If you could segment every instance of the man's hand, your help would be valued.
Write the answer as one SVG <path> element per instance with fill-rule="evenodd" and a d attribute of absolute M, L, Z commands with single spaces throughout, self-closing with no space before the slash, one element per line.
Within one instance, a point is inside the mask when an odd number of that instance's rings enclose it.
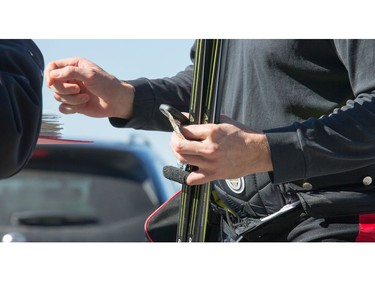
<path fill-rule="evenodd" d="M 181 130 L 186 139 L 184 140 L 173 133 L 170 144 L 174 154 L 181 163 L 193 165 L 198 167 L 197 171 L 191 173 L 186 179 L 186 183 L 190 185 L 202 184 L 217 179 L 229 179 L 241 177 L 252 173 L 272 171 L 272 163 L 265 134 L 254 132 L 246 128 L 241 124 L 223 115 L 221 120 L 221 124 L 190 125 L 182 127 Z"/>
<path fill-rule="evenodd" d="M 83 58 L 70 58 L 50 62 L 47 66 L 45 72 L 46 81 L 48 86 L 54 93 L 54 98 L 61 103 L 59 108 L 60 112 L 67 114 L 80 113 L 92 117 L 116 117 L 129 119 L 132 115 L 133 102 L 134 96 L 134 87 L 120 80 L 105 71 L 95 64 Z"/>

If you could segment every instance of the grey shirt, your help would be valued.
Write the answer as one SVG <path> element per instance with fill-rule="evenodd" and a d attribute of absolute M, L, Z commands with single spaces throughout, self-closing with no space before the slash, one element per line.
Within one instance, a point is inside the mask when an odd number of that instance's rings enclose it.
<path fill-rule="evenodd" d="M 225 68 L 225 79 L 222 83 L 224 95 L 222 106 L 222 112 L 251 128 L 266 133 L 271 154 L 274 171 L 269 175 L 272 182 L 278 184 L 294 181 L 317 181 L 317 185 L 345 184 L 359 181 L 370 173 L 375 173 L 375 122 L 375 40 L 230 40 L 227 61 Z M 192 66 L 188 66 L 185 70 L 170 78 L 150 80 L 143 78 L 129 82 L 136 88 L 134 114 L 132 120 L 109 119 L 114 126 L 144 129 L 167 130 L 171 129 L 166 119 L 158 110 L 159 104 L 164 103 L 172 105 L 183 111 L 188 111 L 189 100 L 192 78 Z M 194 57 L 194 49 L 192 48 L 192 60 Z"/>

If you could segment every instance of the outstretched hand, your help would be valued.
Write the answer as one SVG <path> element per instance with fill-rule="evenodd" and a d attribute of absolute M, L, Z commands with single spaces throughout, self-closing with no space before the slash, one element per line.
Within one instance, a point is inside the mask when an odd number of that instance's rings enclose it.
<path fill-rule="evenodd" d="M 92 117 L 109 117 L 130 118 L 132 114 L 133 101 L 134 95 L 134 89 L 131 85 L 119 80 L 92 62 L 83 58 L 69 58 L 50 62 L 47 66 L 45 72 L 46 81 L 48 86 L 54 93 L 54 98 L 61 103 L 59 108 L 60 112 L 67 114 L 80 113 Z"/>

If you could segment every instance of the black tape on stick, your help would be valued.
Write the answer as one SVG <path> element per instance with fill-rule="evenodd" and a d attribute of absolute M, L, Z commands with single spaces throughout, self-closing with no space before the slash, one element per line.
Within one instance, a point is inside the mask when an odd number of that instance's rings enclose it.
<path fill-rule="evenodd" d="M 163 173 L 164 177 L 170 180 L 172 180 L 179 183 L 184 184 L 186 183 L 186 179 L 189 174 L 190 173 L 186 171 L 176 167 L 170 166 L 164 166 L 163 169 Z"/>

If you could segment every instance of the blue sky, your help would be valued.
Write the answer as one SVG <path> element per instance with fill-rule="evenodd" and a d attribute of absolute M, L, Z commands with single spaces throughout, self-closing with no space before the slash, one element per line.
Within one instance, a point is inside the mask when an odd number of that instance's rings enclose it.
<path fill-rule="evenodd" d="M 45 64 L 53 60 L 77 56 L 84 57 L 94 62 L 108 72 L 123 80 L 135 79 L 140 77 L 157 78 L 172 76 L 186 67 L 190 62 L 189 52 L 194 40 L 190 39 L 98 39 L 56 39 L 34 40 L 44 54 Z M 174 165 L 176 161 L 169 147 L 169 141 L 170 133 L 166 133 L 113 128 L 109 123 L 107 118 L 92 118 L 80 114 L 66 115 L 59 113 L 58 109 L 59 103 L 54 100 L 52 91 L 44 83 L 43 90 L 43 113 L 54 113 L 60 115 L 60 121 L 63 125 L 62 133 L 64 138 L 77 139 L 90 139 L 118 141 L 126 141 L 130 135 L 138 135 L 147 139 L 155 147 L 157 152 L 166 162 Z"/>

